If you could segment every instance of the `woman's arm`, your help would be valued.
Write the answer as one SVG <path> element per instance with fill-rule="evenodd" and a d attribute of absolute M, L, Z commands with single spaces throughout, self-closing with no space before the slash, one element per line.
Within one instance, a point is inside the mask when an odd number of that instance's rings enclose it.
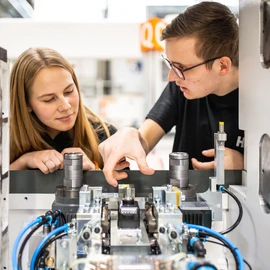
<path fill-rule="evenodd" d="M 61 168 L 61 167 L 63 163 L 63 155 L 58 152 L 59 151 L 53 150 L 45 150 L 41 151 L 36 151 L 25 153 L 12 163 L 10 165 L 10 170 L 15 170 L 36 169 L 40 169 L 43 173 L 47 174 Z"/>

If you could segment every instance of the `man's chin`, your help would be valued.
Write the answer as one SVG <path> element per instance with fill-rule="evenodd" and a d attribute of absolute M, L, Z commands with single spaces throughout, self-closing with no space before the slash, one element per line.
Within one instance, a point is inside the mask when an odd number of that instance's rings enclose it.
<path fill-rule="evenodd" d="M 185 98 L 189 100 L 193 100 L 198 98 L 196 97 L 195 97 L 186 92 L 183 93 Z"/>

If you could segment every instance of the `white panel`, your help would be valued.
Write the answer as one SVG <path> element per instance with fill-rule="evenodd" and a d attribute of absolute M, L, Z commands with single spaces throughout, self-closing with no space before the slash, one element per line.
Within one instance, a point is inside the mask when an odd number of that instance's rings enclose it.
<path fill-rule="evenodd" d="M 259 144 L 261 136 L 265 133 L 270 134 L 269 111 L 269 104 L 270 93 L 269 89 L 270 79 L 270 71 L 263 68 L 261 64 L 260 49 L 260 0 L 240 0 L 240 16 L 239 20 L 240 32 L 240 65 L 239 69 L 240 75 L 240 127 L 245 130 L 245 162 L 246 172 L 243 172 L 243 177 L 246 188 L 242 187 L 232 187 L 234 192 L 243 203 L 244 213 L 243 219 L 238 228 L 229 236 L 233 242 L 239 249 L 246 260 L 251 264 L 252 268 L 257 270 L 264 269 L 269 269 L 270 262 L 269 249 L 270 234 L 268 233 L 270 225 L 270 215 L 264 213 L 259 204 Z M 230 200 L 229 220 L 229 224 L 233 223 L 237 217 L 238 213 L 235 203 Z"/>
<path fill-rule="evenodd" d="M 50 47 L 58 51 L 66 57 L 71 58 L 97 58 L 102 59 L 119 58 L 123 57 L 128 58 L 141 58 L 139 38 L 139 23 L 81 23 L 59 22 L 38 22 L 25 19 L 0 19 L 0 26 L 1 46 L 7 49 L 9 54 L 9 58 L 15 58 L 25 50 L 30 47 L 41 46 Z"/>

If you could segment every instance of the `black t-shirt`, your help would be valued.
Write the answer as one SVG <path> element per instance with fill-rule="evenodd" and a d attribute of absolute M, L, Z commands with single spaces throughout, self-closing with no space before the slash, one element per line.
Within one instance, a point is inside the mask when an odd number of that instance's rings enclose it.
<path fill-rule="evenodd" d="M 173 81 L 168 84 L 158 100 L 149 113 L 146 118 L 150 118 L 160 125 L 167 134 L 175 125 L 175 137 L 172 152 L 185 152 L 189 154 L 190 159 L 194 157 L 199 161 L 206 162 L 213 160 L 213 158 L 208 158 L 202 155 L 203 150 L 214 148 L 214 133 L 217 133 L 219 129 L 219 121 L 224 122 L 224 130 L 227 134 L 227 140 L 225 146 L 243 153 L 244 149 L 244 131 L 239 129 L 239 99 L 238 97 L 239 93 L 238 88 L 225 96 L 209 95 L 203 98 L 193 100 L 189 100 L 184 97 L 183 93 Z M 190 170 L 193 168 L 190 160 Z"/>
<path fill-rule="evenodd" d="M 73 140 L 69 137 L 67 132 L 61 132 L 53 139 L 52 139 L 48 136 L 44 137 L 44 138 L 48 144 L 49 143 L 53 148 L 54 149 L 61 153 L 65 148 L 73 147 Z M 107 136 L 104 129 L 102 128 L 100 129 L 98 129 L 97 134 L 100 143 L 107 139 Z M 114 126 L 110 125 L 107 125 L 110 135 L 113 135 L 117 130 Z M 96 127 L 96 125 L 95 123 L 92 124 L 95 130 Z"/>

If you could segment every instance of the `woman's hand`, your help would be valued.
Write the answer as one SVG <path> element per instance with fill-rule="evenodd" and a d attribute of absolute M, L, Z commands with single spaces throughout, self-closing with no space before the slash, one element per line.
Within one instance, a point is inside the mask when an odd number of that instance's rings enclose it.
<path fill-rule="evenodd" d="M 61 168 L 63 161 L 63 155 L 58 152 L 59 151 L 53 150 L 42 150 L 44 151 L 39 151 L 29 152 L 24 154 L 10 165 L 10 170 L 14 170 L 35 169 L 39 169 L 45 174 L 51 173 L 60 168 Z"/>
<path fill-rule="evenodd" d="M 75 148 L 71 147 L 73 148 L 65 148 L 61 153 L 64 157 L 64 154 L 69 153 L 73 153 L 78 152 L 82 154 L 83 156 L 83 170 L 92 170 L 99 169 L 98 166 L 93 163 L 84 152 L 81 148 L 77 148 L 73 147 Z M 63 168 L 63 164 L 62 167 L 60 168 Z"/>

